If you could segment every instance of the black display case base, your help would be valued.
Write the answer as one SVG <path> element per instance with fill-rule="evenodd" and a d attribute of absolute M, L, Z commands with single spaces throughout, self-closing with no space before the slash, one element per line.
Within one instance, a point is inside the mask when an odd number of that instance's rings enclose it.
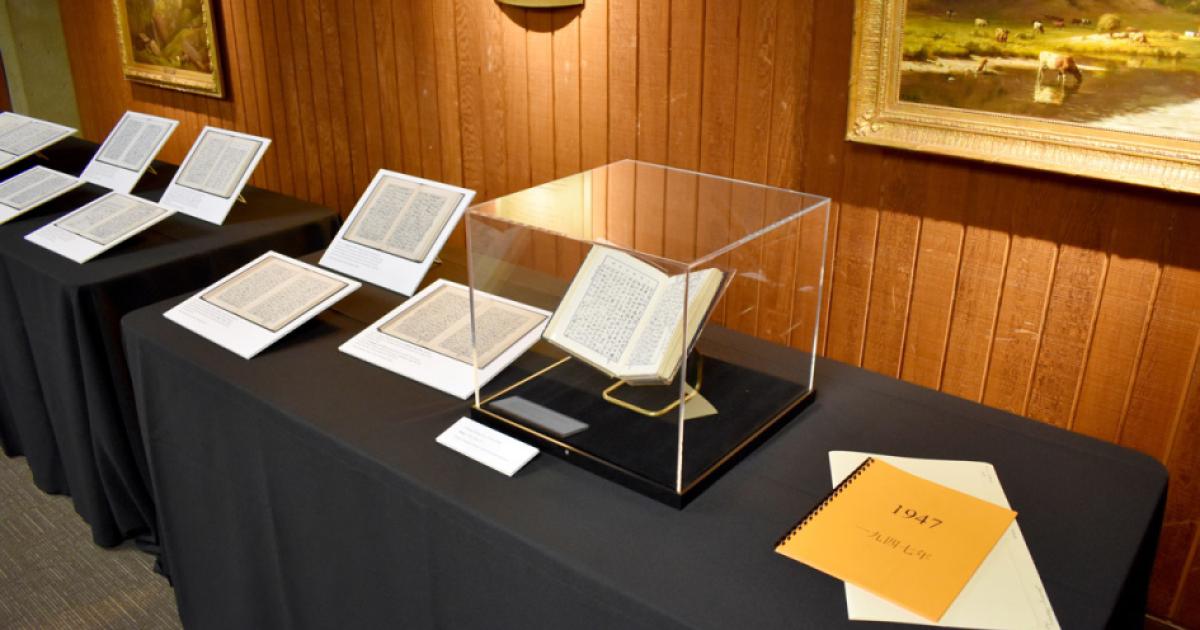
<path fill-rule="evenodd" d="M 794 381 L 711 356 L 695 357 L 688 364 L 703 367 L 702 395 L 719 411 L 715 414 L 684 421 L 684 448 L 680 462 L 678 412 L 651 418 L 603 399 L 602 391 L 617 382 L 580 361 L 567 358 L 534 372 L 471 408 L 473 419 L 661 502 L 681 509 L 712 483 L 814 401 L 815 392 Z M 655 408 L 678 396 L 678 384 L 656 387 L 629 387 L 622 395 L 634 397 L 640 407 Z M 565 419 L 575 420 L 586 428 L 565 434 L 552 430 Z M 681 469 L 683 483 L 677 487 L 676 478 Z M 687 380 L 695 382 L 694 370 Z"/>

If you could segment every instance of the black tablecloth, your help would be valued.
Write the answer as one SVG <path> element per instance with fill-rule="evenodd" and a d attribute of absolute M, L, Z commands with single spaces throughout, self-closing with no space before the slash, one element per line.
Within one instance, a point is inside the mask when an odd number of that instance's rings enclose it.
<path fill-rule="evenodd" d="M 153 536 L 153 505 L 123 349 L 120 342 L 120 317 L 136 308 L 204 286 L 270 248 L 295 255 L 321 248 L 331 237 L 338 220 L 330 210 L 259 189 L 246 189 L 247 203 L 236 205 L 223 227 L 182 215 L 174 216 L 82 266 L 23 240 L 25 235 L 108 191 L 89 184 L 0 227 L 0 345 L 0 443 L 10 456 L 25 454 L 37 485 L 46 492 L 70 494 L 80 515 L 91 525 L 95 543 L 109 547 L 131 537 Z M 71 139 L 47 151 L 47 166 L 78 175 L 97 146 L 92 143 Z M 175 167 L 156 162 L 156 174 L 148 174 L 133 192 L 150 200 L 159 199 Z"/>
<path fill-rule="evenodd" d="M 133 312 L 122 321 L 140 419 L 155 482 L 164 551 L 172 568 L 182 620 L 190 627 L 779 628 L 848 626 L 841 583 L 772 552 L 774 542 L 830 488 L 827 451 L 840 448 L 919 457 L 983 460 L 995 463 L 1063 628 L 1139 627 L 1167 482 L 1163 468 L 1151 459 L 1127 450 L 833 362 L 818 361 L 817 403 L 683 510 L 674 510 L 552 457 L 541 456 L 510 480 L 436 444 L 433 438 L 467 411 L 467 404 L 339 353 L 337 347 L 391 305 L 364 289 L 251 361 L 245 361 L 162 318 L 177 299 Z"/>

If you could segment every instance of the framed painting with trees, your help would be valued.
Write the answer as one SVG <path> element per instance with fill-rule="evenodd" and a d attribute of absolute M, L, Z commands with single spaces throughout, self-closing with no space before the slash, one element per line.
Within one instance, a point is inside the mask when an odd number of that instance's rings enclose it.
<path fill-rule="evenodd" d="M 215 36 L 212 0 L 113 0 L 118 39 L 122 54 L 123 72 L 127 79 L 179 90 L 220 97 L 224 94 L 218 45 Z"/>

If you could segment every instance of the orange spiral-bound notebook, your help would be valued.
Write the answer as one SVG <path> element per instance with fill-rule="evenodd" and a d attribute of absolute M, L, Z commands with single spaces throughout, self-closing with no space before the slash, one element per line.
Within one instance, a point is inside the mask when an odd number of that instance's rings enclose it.
<path fill-rule="evenodd" d="M 1014 519 L 1017 513 L 911 474 L 882 461 L 870 458 L 838 485 L 828 497 L 814 508 L 777 544 L 776 552 L 864 589 L 932 621 L 938 621 Z"/>

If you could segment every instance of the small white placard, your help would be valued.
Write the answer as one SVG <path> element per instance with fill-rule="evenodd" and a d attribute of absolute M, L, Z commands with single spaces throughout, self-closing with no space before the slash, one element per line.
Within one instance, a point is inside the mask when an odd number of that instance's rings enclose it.
<path fill-rule="evenodd" d="M 116 246 L 171 216 L 174 211 L 145 200 L 120 193 L 112 192 L 25 236 L 26 240 L 79 263 L 83 263 Z"/>
<path fill-rule="evenodd" d="M 321 265 L 408 296 L 414 293 L 473 198 L 475 191 L 400 173 L 381 169 L 361 197 L 320 260 Z M 397 197 L 403 203 L 414 204 L 416 195 L 410 192 L 407 196 L 390 194 L 386 187 L 402 191 L 427 189 L 445 197 L 454 206 L 443 224 L 432 223 L 425 229 L 436 233 L 427 252 L 418 260 L 403 257 L 388 249 L 388 241 L 403 241 L 405 229 L 429 218 L 396 206 Z M 378 233 L 378 243 L 362 235 L 369 231 Z M 415 232 L 420 232 L 423 225 L 415 225 Z"/>
<path fill-rule="evenodd" d="M 163 314 L 168 319 L 246 359 L 251 358 L 360 287 L 360 283 L 272 251 L 266 253 Z"/>
<path fill-rule="evenodd" d="M 0 168 L 5 167 L 60 141 L 76 131 L 72 128 L 9 112 L 0 113 Z"/>
<path fill-rule="evenodd" d="M 110 133 L 80 176 L 83 180 L 123 193 L 129 193 L 141 178 L 179 123 L 175 120 L 135 112 L 127 111 Z"/>
<path fill-rule="evenodd" d="M 36 166 L 4 181 L 0 186 L 0 224 L 3 224 L 81 185 L 83 181 L 72 176 L 41 166 Z"/>
<path fill-rule="evenodd" d="M 271 143 L 269 139 L 212 127 L 205 127 L 188 153 L 159 202 L 162 205 L 218 225 L 223 223 L 263 155 Z"/>
<path fill-rule="evenodd" d="M 407 310 L 421 304 L 423 299 L 444 287 L 456 287 L 465 290 L 463 285 L 443 279 L 439 279 L 350 339 L 339 348 L 344 353 L 456 397 L 464 399 L 473 393 L 475 385 L 475 369 L 470 361 L 463 361 L 384 332 L 385 328 Z M 476 300 L 487 298 L 520 309 L 540 318 L 540 322 L 500 353 L 479 371 L 479 387 L 483 386 L 511 364 L 539 340 L 550 315 L 547 311 L 482 292 L 476 291 Z M 468 349 L 470 342 L 470 312 L 466 310 L 455 314 L 457 321 L 447 321 L 441 330 L 457 329 L 460 333 L 465 330 Z"/>
<path fill-rule="evenodd" d="M 464 416 L 436 438 L 437 442 L 505 475 L 511 477 L 535 457 L 539 453 L 536 448 L 494 430 Z"/>

